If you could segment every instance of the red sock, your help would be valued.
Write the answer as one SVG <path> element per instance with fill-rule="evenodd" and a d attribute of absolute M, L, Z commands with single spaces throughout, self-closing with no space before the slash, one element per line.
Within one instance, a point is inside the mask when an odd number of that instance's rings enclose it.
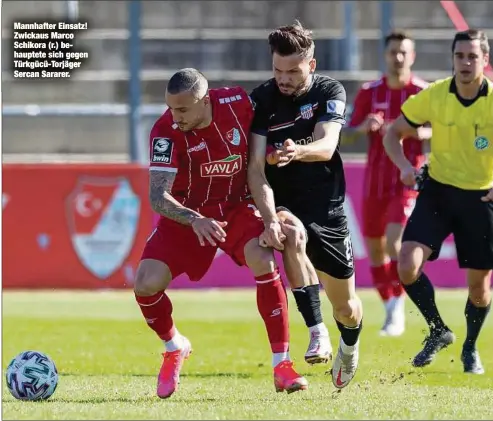
<path fill-rule="evenodd" d="M 162 340 L 167 341 L 171 340 L 175 333 L 175 329 L 172 317 L 172 311 L 173 309 L 171 301 L 164 291 L 161 291 L 151 296 L 139 296 L 135 295 L 136 300 L 149 327 L 157 333 L 157 334 Z"/>
<path fill-rule="evenodd" d="M 395 297 L 399 297 L 403 295 L 404 293 L 404 289 L 401 282 L 400 281 L 398 273 L 398 262 L 394 260 L 390 261 L 389 274 L 392 285 L 392 295 Z"/>
<path fill-rule="evenodd" d="M 264 321 L 272 351 L 274 353 L 287 352 L 289 349 L 289 325 L 288 308 L 286 292 L 278 270 L 277 268 L 274 272 L 264 275 L 256 277 L 257 287 L 257 303 L 258 309 Z"/>
<path fill-rule="evenodd" d="M 392 286 L 390 280 L 389 267 L 389 263 L 379 266 L 374 266 L 370 267 L 373 283 L 383 301 L 387 301 L 392 295 Z"/>

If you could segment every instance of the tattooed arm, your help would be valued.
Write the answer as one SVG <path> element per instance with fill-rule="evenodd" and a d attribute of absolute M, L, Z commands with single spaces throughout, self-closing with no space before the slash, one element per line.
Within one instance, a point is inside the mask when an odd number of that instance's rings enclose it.
<path fill-rule="evenodd" d="M 185 207 L 172 197 L 170 193 L 176 174 L 175 172 L 150 170 L 149 172 L 150 182 L 150 200 L 152 208 L 156 213 L 173 220 L 181 224 L 190 226 L 195 219 L 203 217 L 200 214 L 190 209 Z"/>

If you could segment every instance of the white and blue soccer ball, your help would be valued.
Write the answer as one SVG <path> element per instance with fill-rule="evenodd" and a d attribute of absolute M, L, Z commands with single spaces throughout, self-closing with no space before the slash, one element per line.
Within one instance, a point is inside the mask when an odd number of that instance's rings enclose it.
<path fill-rule="evenodd" d="M 43 353 L 38 351 L 26 351 L 19 354 L 12 360 L 7 368 L 6 376 L 6 380 L 9 391 L 16 399 L 36 401 L 37 400 L 45 400 L 51 397 L 57 388 L 58 382 L 58 373 L 53 360 Z"/>

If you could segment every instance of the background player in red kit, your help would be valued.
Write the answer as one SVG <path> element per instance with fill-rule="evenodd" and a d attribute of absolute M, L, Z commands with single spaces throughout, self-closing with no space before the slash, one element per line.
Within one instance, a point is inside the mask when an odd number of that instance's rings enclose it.
<path fill-rule="evenodd" d="M 367 135 L 370 141 L 363 192 L 363 233 L 365 237 L 370 260 L 373 282 L 386 306 L 386 318 L 381 331 L 382 335 L 397 336 L 402 334 L 405 328 L 404 291 L 399 281 L 397 270 L 397 260 L 404 226 L 414 206 L 417 192 L 400 182 L 399 170 L 387 156 L 382 141 L 387 126 L 400 115 L 401 104 L 409 97 L 426 87 L 427 83 L 412 75 L 411 68 L 415 59 L 415 50 L 414 41 L 405 32 L 391 32 L 385 39 L 387 72 L 381 79 L 364 84 L 355 98 L 354 109 L 348 127 L 344 130 L 346 139 L 358 134 Z M 404 140 L 405 155 L 417 169 L 425 162 L 422 140 L 409 138 Z M 432 132 L 421 128 L 423 137 Z"/>
<path fill-rule="evenodd" d="M 247 199 L 247 171 L 248 135 L 253 116 L 253 108 L 246 92 L 240 88 L 208 90 L 208 83 L 204 76 L 195 69 L 183 69 L 170 78 L 165 98 L 169 108 L 157 121 L 150 133 L 150 198 L 153 209 L 162 216 L 156 229 L 147 241 L 137 273 L 134 289 L 136 298 L 147 323 L 165 343 L 166 351 L 158 378 L 157 395 L 162 398 L 170 397 L 178 387 L 180 369 L 191 351 L 190 341 L 178 332 L 173 323 L 171 302 L 165 291 L 173 278 L 185 272 L 194 281 L 200 280 L 208 270 L 219 247 L 239 264 L 248 266 L 254 274 L 257 284 L 257 301 L 259 312 L 264 320 L 273 354 L 274 380 L 277 391 L 293 392 L 307 387 L 307 381 L 295 372 L 289 357 L 289 331 L 286 293 L 271 249 L 260 247 L 258 238 L 264 229 L 264 224 L 253 203 Z"/>

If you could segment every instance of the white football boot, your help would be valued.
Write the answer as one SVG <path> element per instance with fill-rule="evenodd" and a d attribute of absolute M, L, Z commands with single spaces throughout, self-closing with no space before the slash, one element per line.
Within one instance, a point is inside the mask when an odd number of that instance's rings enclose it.
<path fill-rule="evenodd" d="M 359 356 L 359 339 L 354 346 L 347 346 L 341 338 L 337 354 L 334 360 L 333 366 L 331 371 L 333 384 L 336 388 L 341 389 L 347 386 L 354 377 L 358 368 Z"/>
<path fill-rule="evenodd" d="M 325 363 L 332 359 L 332 347 L 330 341 L 330 337 L 327 329 L 325 325 L 321 324 L 315 329 L 310 329 L 310 341 L 307 350 L 305 354 L 305 361 L 310 364 L 314 364 Z"/>

